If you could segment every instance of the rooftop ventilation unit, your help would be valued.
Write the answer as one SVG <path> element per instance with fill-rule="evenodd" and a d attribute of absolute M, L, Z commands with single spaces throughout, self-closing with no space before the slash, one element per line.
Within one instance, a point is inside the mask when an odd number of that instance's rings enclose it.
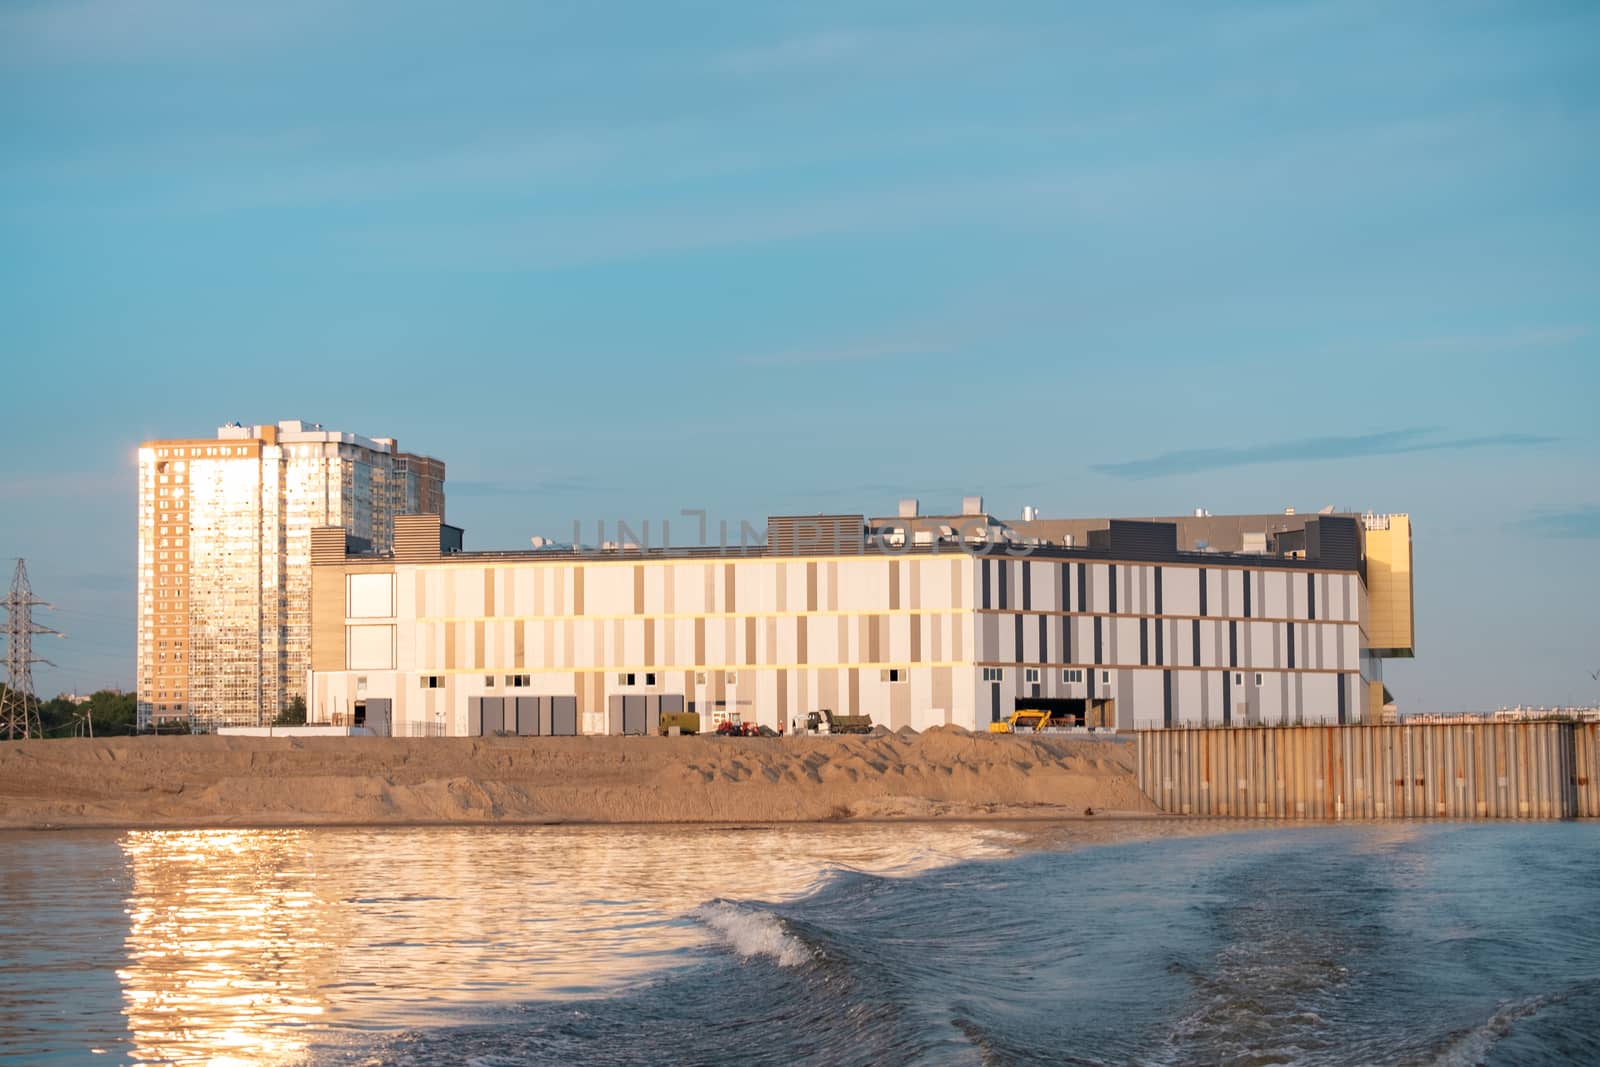
<path fill-rule="evenodd" d="M 915 498 L 903 498 L 899 500 L 898 511 L 898 516 L 902 518 L 914 518 L 918 516 L 919 512 L 919 501 Z"/>
<path fill-rule="evenodd" d="M 964 496 L 962 499 L 962 507 L 961 514 L 964 516 L 975 516 L 984 514 L 983 504 L 983 500 L 981 496 Z"/>
<path fill-rule="evenodd" d="M 1025 505 L 1022 509 L 1021 517 L 1023 521 L 1034 521 L 1038 519 L 1038 510 L 1035 506 L 1029 505 Z"/>

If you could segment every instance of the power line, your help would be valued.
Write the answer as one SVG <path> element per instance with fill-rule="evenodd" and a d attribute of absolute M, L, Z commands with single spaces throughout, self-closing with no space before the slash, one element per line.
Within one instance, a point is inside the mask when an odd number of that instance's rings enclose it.
<path fill-rule="evenodd" d="M 11 587 L 3 605 L 7 613 L 7 621 L 3 636 L 8 639 L 6 688 L 0 694 L 0 729 L 8 739 L 44 737 L 32 676 L 32 663 L 42 663 L 54 667 L 52 662 L 32 654 L 32 636 L 37 635 L 63 636 L 57 631 L 33 622 L 32 609 L 37 606 L 50 607 L 47 603 L 34 597 L 28 579 L 24 559 L 18 558 Z"/>

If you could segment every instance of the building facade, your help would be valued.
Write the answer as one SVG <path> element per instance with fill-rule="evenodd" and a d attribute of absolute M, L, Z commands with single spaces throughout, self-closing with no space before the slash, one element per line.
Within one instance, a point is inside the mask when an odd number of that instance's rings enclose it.
<path fill-rule="evenodd" d="M 310 655 L 310 540 L 313 527 L 338 526 L 370 551 L 391 551 L 395 516 L 428 510 L 442 520 L 444 468 L 440 461 L 399 452 L 393 439 L 369 439 L 294 420 L 273 425 L 221 427 L 213 439 L 147 440 L 139 449 L 138 620 L 137 704 L 140 726 L 181 721 L 199 729 L 270 722 L 303 692 Z"/>
<path fill-rule="evenodd" d="M 359 553 L 337 529 L 315 531 L 309 712 L 313 721 L 381 723 L 396 735 L 455 735 L 488 732 L 638 732 L 665 710 L 697 710 L 706 729 L 724 718 L 790 730 L 812 710 L 865 715 L 891 729 L 953 723 L 978 731 L 1024 707 L 1043 707 L 1084 724 L 1121 729 L 1183 725 L 1353 723 L 1371 720 L 1383 704 L 1367 663 L 1410 653 L 1410 634 L 1391 629 L 1375 648 L 1369 630 L 1394 611 L 1368 589 L 1367 519 L 1349 515 L 1227 517 L 1199 525 L 1171 520 L 1086 520 L 1064 532 L 1048 520 L 1000 521 L 976 507 L 962 516 L 772 518 L 764 545 L 743 548 L 441 552 L 438 520 L 402 517 L 393 552 Z M 1252 527 L 1248 550 L 1224 551 L 1209 543 L 1228 522 Z M 1288 527 L 1255 543 L 1269 523 Z"/>

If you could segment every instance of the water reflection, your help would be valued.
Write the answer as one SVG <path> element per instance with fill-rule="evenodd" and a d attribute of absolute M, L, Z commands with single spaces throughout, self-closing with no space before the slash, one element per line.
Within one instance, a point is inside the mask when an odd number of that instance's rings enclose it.
<path fill-rule="evenodd" d="M 131 1058 L 140 1061 L 267 1065 L 303 1061 L 336 1031 L 463 1019 L 476 1007 L 523 999 L 590 995 L 698 958 L 706 933 L 688 914 L 715 897 L 778 899 L 804 893 L 832 866 L 886 873 L 912 873 L 957 860 L 1006 852 L 1020 839 L 1009 831 L 970 827 L 842 827 L 629 829 L 624 828 L 215 830 L 131 832 L 119 840 L 128 868 L 126 963 L 119 971 Z"/>
<path fill-rule="evenodd" d="M 306 831 L 238 831 L 129 832 L 120 842 L 133 880 L 127 904 L 126 966 L 118 971 L 135 1059 L 168 1062 L 201 1061 L 220 1065 L 284 1063 L 303 1058 L 306 1048 L 303 1026 L 326 1010 L 324 990 L 336 972 L 336 902 L 317 896 L 321 881 Z"/>

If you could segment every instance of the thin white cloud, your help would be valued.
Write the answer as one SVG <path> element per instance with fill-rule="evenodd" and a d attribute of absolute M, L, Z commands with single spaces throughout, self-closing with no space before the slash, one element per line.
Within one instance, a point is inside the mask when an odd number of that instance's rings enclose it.
<path fill-rule="evenodd" d="M 222 58 L 239 47 L 292 39 L 325 19 L 339 7 L 338 0 L 272 0 L 268 2 L 218 2 L 214 0 L 75 0 L 68 2 L 29 5 L 0 10 L 0 61 L 10 65 L 57 62 L 164 59 L 182 55 Z"/>
<path fill-rule="evenodd" d="M 111 492 L 132 492 L 136 482 L 130 474 L 88 471 L 13 475 L 0 481 L 0 500 L 14 500 L 43 497 L 72 497 Z"/>
<path fill-rule="evenodd" d="M 865 72 L 903 71 L 909 68 L 936 66 L 994 52 L 998 49 L 1025 43 L 1030 39 L 1019 32 L 990 26 L 945 25 L 890 30 L 866 28 L 821 31 L 729 50 L 712 57 L 711 70 L 743 77 L 815 73 L 849 68 Z"/>
<path fill-rule="evenodd" d="M 1525 349 L 1558 346 L 1589 337 L 1592 332 L 1591 328 L 1580 326 L 1534 328 L 1506 333 L 1464 334 L 1429 338 L 1416 342 L 1416 348 L 1444 352 L 1469 352 Z"/>
<path fill-rule="evenodd" d="M 748 75 L 829 65 L 862 52 L 866 44 L 866 36 L 853 32 L 831 32 L 792 38 L 774 43 L 733 50 L 715 58 L 712 65 L 732 73 Z"/>
<path fill-rule="evenodd" d="M 581 216 L 571 213 L 500 219 L 490 223 L 384 226 L 371 231 L 346 235 L 346 252 L 370 263 L 493 271 L 551 269 L 642 259 L 670 254 L 817 238 L 840 233 L 892 232 L 910 227 L 980 222 L 992 226 L 1011 223 L 1037 225 L 1069 215 L 1081 206 L 1080 197 L 1093 189 L 1091 201 L 1105 194 L 1100 176 L 1076 180 L 1057 174 L 909 185 L 858 191 L 827 197 L 807 197 L 722 206 L 699 205 L 686 210 Z"/>
<path fill-rule="evenodd" d="M 749 366 L 770 367 L 818 364 L 873 362 L 912 356 L 926 356 L 940 354 L 946 346 L 924 340 L 889 340 L 827 348 L 794 350 L 742 357 L 739 362 Z"/>

